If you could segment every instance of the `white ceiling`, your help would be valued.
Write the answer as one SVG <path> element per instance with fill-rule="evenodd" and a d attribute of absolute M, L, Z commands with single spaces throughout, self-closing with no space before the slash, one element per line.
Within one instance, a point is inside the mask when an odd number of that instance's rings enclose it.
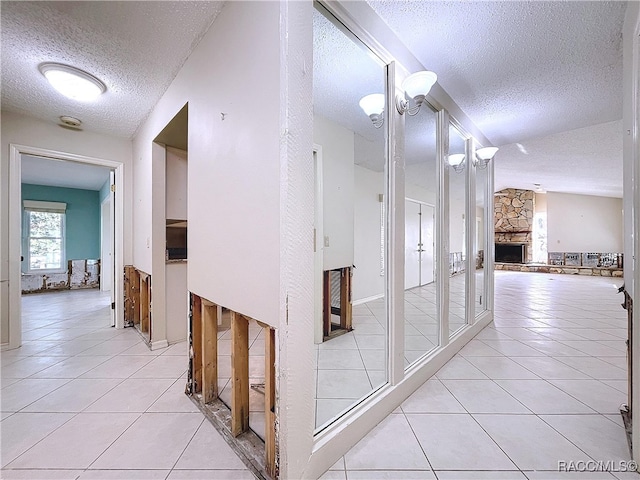
<path fill-rule="evenodd" d="M 555 2 L 533 1 L 505 2 L 442 2 L 385 0 L 368 2 L 425 67 L 438 73 L 439 83 L 494 144 L 503 147 L 496 157 L 496 186 L 531 188 L 531 183 L 541 183 L 546 190 L 621 196 L 621 134 L 615 122 L 621 120 L 622 28 L 626 2 Z M 140 2 L 55 2 L 2 2 L 2 108 L 55 122 L 63 114 L 81 118 L 85 129 L 131 138 L 223 6 L 223 2 L 180 1 Z M 324 106 L 317 105 L 317 113 L 336 118 L 367 140 L 381 141 L 381 130 L 375 130 L 356 104 L 365 93 L 382 92 L 382 66 L 349 40 L 335 37 L 335 33 L 317 13 L 314 18 L 314 98 L 322 98 Z M 49 88 L 36 66 L 43 61 L 65 62 L 86 70 L 102 79 L 109 89 L 97 103 L 81 104 L 65 99 Z M 525 156 L 515 144 L 521 143 L 529 153 Z"/>
<path fill-rule="evenodd" d="M 68 115 L 83 120 L 83 128 L 117 136 L 131 137 L 167 88 L 192 50 L 221 10 L 224 2 L 190 1 L 48 1 L 41 2 L 19 1 L 3 1 L 1 10 L 2 82 L 2 109 L 32 116 L 57 123 L 59 115 Z M 85 103 L 73 101 L 53 91 L 37 67 L 41 62 L 58 62 L 72 65 L 93 74 L 106 84 L 108 91 L 95 102 Z"/>
<path fill-rule="evenodd" d="M 495 191 L 510 187 L 533 190 L 536 183 L 541 184 L 542 189 L 548 191 L 614 197 L 622 197 L 622 127 L 622 120 L 611 122 L 559 133 L 542 138 L 524 141 L 502 147 L 495 159 Z"/>
<path fill-rule="evenodd" d="M 21 175 L 22 183 L 71 188 L 91 190 L 100 190 L 104 183 L 109 180 L 110 174 L 110 169 L 106 167 L 97 166 L 47 158 L 25 155 L 21 155 Z"/>
<path fill-rule="evenodd" d="M 494 145 L 503 145 L 620 119 L 622 115 L 622 31 L 626 2 L 614 1 L 479 1 L 452 1 L 446 2 L 384 0 L 368 2 L 426 68 L 436 72 L 440 84 Z"/>

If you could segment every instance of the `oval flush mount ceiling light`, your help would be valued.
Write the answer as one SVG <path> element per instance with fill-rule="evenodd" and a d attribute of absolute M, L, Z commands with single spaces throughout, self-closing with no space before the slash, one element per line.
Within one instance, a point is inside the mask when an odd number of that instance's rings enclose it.
<path fill-rule="evenodd" d="M 52 86 L 62 94 L 69 98 L 80 101 L 90 101 L 95 99 L 106 91 L 106 85 L 97 78 L 90 74 L 74 67 L 62 64 L 54 63 L 44 63 L 39 66 L 40 72 L 44 75 Z"/>

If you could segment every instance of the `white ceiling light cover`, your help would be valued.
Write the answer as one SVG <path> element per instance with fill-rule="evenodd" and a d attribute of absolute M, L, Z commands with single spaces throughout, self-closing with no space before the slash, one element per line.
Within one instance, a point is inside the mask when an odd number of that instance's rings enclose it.
<path fill-rule="evenodd" d="M 371 94 L 364 97 L 360 100 L 359 105 L 367 116 L 375 115 L 379 115 L 383 113 L 385 102 L 385 98 L 384 94 Z"/>
<path fill-rule="evenodd" d="M 94 100 L 107 90 L 104 83 L 92 75 L 74 67 L 62 64 L 54 63 L 44 63 L 39 66 L 40 70 L 54 88 L 63 95 L 74 100 L 81 101 L 90 101 Z"/>
<path fill-rule="evenodd" d="M 428 71 L 421 71 L 413 74 L 406 78 L 402 84 L 402 88 L 409 98 L 415 98 L 421 96 L 426 96 L 437 80 L 437 76 L 434 72 Z"/>
<path fill-rule="evenodd" d="M 485 160 L 487 161 L 493 158 L 498 150 L 500 149 L 496 147 L 484 147 L 477 150 L 476 149 L 476 154 L 481 160 Z"/>
<path fill-rule="evenodd" d="M 451 166 L 459 166 L 463 162 L 465 158 L 465 154 L 452 154 L 448 156 L 448 161 Z"/>

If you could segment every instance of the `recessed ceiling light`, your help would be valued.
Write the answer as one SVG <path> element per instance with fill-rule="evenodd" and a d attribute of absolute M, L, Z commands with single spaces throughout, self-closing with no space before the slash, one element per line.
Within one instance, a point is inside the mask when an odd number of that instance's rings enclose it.
<path fill-rule="evenodd" d="M 107 90 L 104 83 L 97 78 L 90 74 L 74 67 L 62 64 L 54 63 L 43 63 L 38 67 L 41 72 L 55 89 L 67 97 L 79 101 L 87 101 L 94 100 Z"/>

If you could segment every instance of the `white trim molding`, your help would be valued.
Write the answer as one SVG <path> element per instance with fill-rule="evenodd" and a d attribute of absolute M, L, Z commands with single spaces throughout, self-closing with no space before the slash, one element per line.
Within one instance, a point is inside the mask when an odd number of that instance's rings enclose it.
<path fill-rule="evenodd" d="M 21 178 L 21 158 L 23 154 L 86 164 L 108 167 L 115 171 L 116 183 L 124 192 L 124 163 L 117 161 L 85 156 L 35 147 L 15 144 L 10 144 L 9 171 L 9 217 L 8 221 L 9 239 L 9 276 L 8 280 L 9 302 L 8 308 L 9 318 L 9 341 L 3 348 L 17 348 L 22 344 L 21 301 L 21 243 L 22 221 Z M 123 194 L 117 194 L 115 207 L 115 258 L 116 272 L 122 272 L 124 265 L 124 201 Z M 122 275 L 117 275 L 115 281 L 116 293 L 115 291 L 116 328 L 124 328 L 124 280 Z"/>

